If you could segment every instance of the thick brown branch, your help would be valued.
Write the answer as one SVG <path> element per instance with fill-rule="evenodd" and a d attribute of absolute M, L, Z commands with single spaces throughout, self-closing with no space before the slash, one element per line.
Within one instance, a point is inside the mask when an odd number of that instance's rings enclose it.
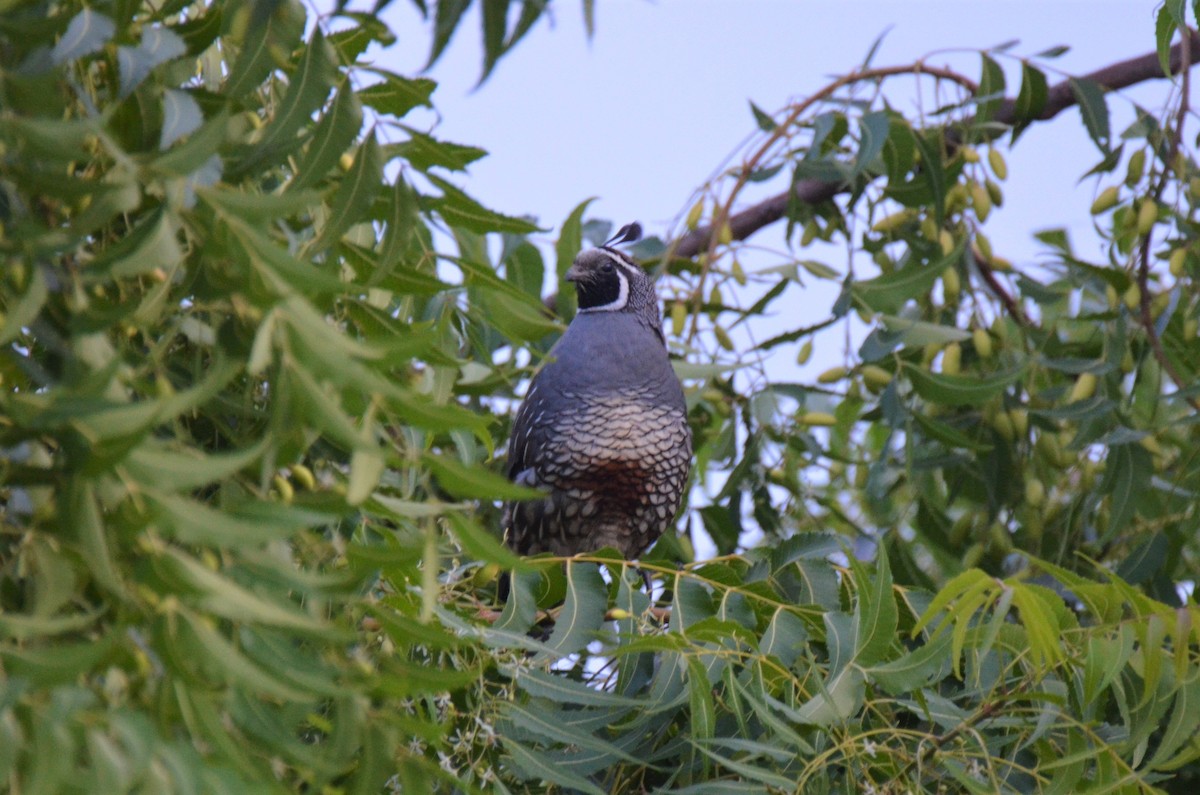
<path fill-rule="evenodd" d="M 820 203 L 850 189 L 845 183 L 829 182 L 813 179 L 797 181 L 791 191 L 786 191 L 756 204 L 731 216 L 728 223 L 734 240 L 746 239 L 759 230 L 783 218 L 790 202 Z M 1109 90 L 1117 90 L 1164 76 L 1156 52 L 1110 65 L 1083 76 Z M 1077 102 L 1069 81 L 1062 81 L 1049 89 L 1045 106 L 1038 119 L 1050 120 Z M 694 256 L 707 248 L 713 231 L 710 226 L 702 226 L 678 238 L 672 247 L 674 254 L 684 257 Z M 1006 99 L 997 107 L 992 119 L 1002 124 L 1014 124 L 1017 120 L 1015 99 Z M 1184 41 L 1171 48 L 1169 61 L 1172 74 L 1178 72 L 1183 65 Z M 1193 52 L 1200 47 L 1200 33 L 1190 30 L 1190 45 Z"/>

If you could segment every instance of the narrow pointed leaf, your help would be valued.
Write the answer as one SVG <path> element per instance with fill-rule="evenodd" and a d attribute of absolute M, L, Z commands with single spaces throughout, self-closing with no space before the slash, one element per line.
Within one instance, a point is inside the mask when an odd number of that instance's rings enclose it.
<path fill-rule="evenodd" d="M 603 623 L 607 604 L 607 589 L 600 576 L 598 567 L 591 563 L 568 561 L 566 565 L 566 597 L 547 644 L 560 657 L 578 652 L 594 639 L 597 631 Z"/>

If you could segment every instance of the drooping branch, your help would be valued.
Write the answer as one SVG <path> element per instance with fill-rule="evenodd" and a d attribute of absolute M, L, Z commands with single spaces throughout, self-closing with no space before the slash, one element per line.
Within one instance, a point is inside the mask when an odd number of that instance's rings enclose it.
<path fill-rule="evenodd" d="M 791 189 L 753 205 L 732 215 L 727 223 L 733 240 L 742 240 L 783 218 L 790 202 L 818 204 L 850 189 L 845 183 L 810 179 L 796 181 Z M 1110 91 L 1122 89 L 1149 80 L 1165 77 L 1156 52 L 1108 65 L 1083 77 Z M 1042 111 L 1037 118 L 1041 121 L 1049 120 L 1078 103 L 1069 81 L 1063 81 L 1050 88 Z M 677 256 L 692 257 L 708 248 L 713 229 L 706 225 L 686 233 L 675 241 L 670 248 Z M 1169 63 L 1171 75 L 1176 74 L 1184 65 L 1185 44 L 1194 52 L 1200 49 L 1200 32 L 1189 30 L 1189 40 L 1175 45 L 1170 50 Z M 999 104 L 992 117 L 993 121 L 1010 126 L 1018 121 L 1015 98 L 1007 98 Z"/>
<path fill-rule="evenodd" d="M 1179 390 L 1184 390 L 1190 385 L 1167 355 L 1156 327 L 1149 286 L 1150 264 L 1150 251 L 1153 234 L 1152 228 L 1143 237 L 1138 248 L 1139 257 L 1137 262 L 1135 279 L 1140 293 L 1139 314 L 1152 353 Z M 1181 67 L 1184 71 L 1182 78 L 1181 97 L 1174 127 L 1170 130 L 1167 153 L 1163 159 L 1164 168 L 1152 191 L 1144 200 L 1157 203 L 1162 197 L 1182 141 L 1183 130 L 1189 109 L 1190 80 L 1188 72 L 1192 64 L 1192 43 L 1195 39 L 1190 37 L 1181 41 L 1180 46 Z M 1190 396 L 1186 399 L 1195 410 L 1200 411 L 1200 399 Z"/>

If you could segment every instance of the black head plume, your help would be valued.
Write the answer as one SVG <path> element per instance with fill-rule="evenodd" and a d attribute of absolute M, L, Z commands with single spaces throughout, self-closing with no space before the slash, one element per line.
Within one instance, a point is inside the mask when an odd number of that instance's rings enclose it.
<path fill-rule="evenodd" d="M 640 239 L 642 235 L 642 228 L 639 222 L 634 222 L 621 227 L 614 236 L 604 243 L 602 247 L 607 248 L 611 246 L 634 242 Z"/>

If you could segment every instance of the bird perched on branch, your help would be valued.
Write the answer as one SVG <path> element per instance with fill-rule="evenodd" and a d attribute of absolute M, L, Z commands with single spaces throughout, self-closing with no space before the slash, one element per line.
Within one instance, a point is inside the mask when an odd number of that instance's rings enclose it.
<path fill-rule="evenodd" d="M 507 541 L 520 555 L 547 552 L 564 557 L 614 546 L 628 559 L 635 558 L 662 534 L 678 511 L 689 469 L 692 449 L 683 391 L 668 358 L 658 302 L 652 281 L 633 259 L 613 247 L 640 239 L 641 225 L 631 223 L 601 247 L 580 253 L 564 277 L 575 284 L 579 311 L 532 382 L 515 420 L 509 448 L 508 475 L 513 482 L 546 491 L 545 498 L 507 504 L 503 518 Z"/>

